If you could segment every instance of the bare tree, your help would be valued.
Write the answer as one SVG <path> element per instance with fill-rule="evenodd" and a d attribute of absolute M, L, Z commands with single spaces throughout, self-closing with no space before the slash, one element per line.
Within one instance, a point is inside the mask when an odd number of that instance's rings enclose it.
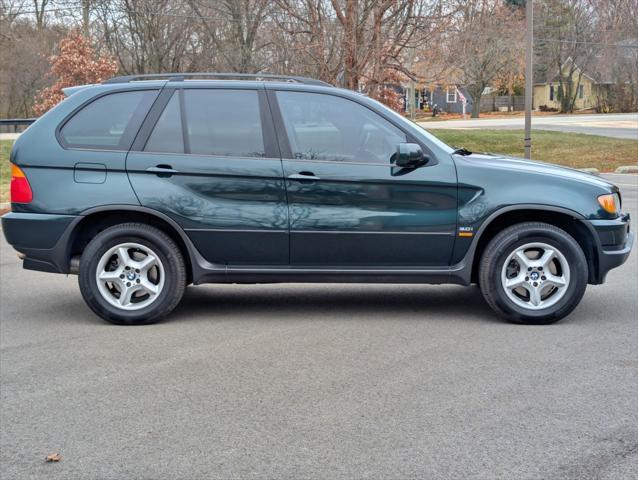
<path fill-rule="evenodd" d="M 45 15 L 46 11 L 45 10 L 50 0 L 33 0 L 33 5 L 37 28 L 39 30 L 44 29 L 46 16 Z"/>
<path fill-rule="evenodd" d="M 608 90 L 599 91 L 597 102 L 597 109 L 604 112 L 611 111 L 636 111 L 638 107 L 638 2 L 631 0 L 590 0 L 590 7 L 595 7 L 595 37 L 598 44 L 596 56 L 591 69 L 595 75 L 607 85 Z"/>
<path fill-rule="evenodd" d="M 523 52 L 522 45 L 523 37 L 522 16 L 517 8 L 499 2 L 488 0 L 459 1 L 451 34 L 445 39 L 448 49 L 446 60 L 451 69 L 449 73 L 452 83 L 463 83 L 473 98 L 472 117 L 478 117 L 480 113 L 480 100 L 484 90 L 502 76 L 511 72 L 512 68 L 521 68 L 519 59 Z"/>
<path fill-rule="evenodd" d="M 537 25 L 535 35 L 538 39 L 535 44 L 538 58 L 542 59 L 541 63 L 547 63 L 547 69 L 548 77 L 557 78 L 559 83 L 558 96 L 561 106 L 561 111 L 568 112 L 573 111 L 584 72 L 591 67 L 596 55 L 595 24 L 596 8 L 587 0 L 544 0 L 539 3 Z"/>
<path fill-rule="evenodd" d="M 184 2 L 177 0 L 114 0 L 102 2 L 95 7 L 96 23 L 96 37 L 103 42 L 107 50 L 117 58 L 121 72 L 128 73 L 149 73 L 183 71 L 191 69 L 194 56 L 192 45 L 193 19 Z"/>
<path fill-rule="evenodd" d="M 281 14 L 279 25 L 288 35 L 293 51 L 300 53 L 299 62 L 321 79 L 339 84 L 352 90 L 363 90 L 373 97 L 380 97 L 380 86 L 388 82 L 396 83 L 402 75 L 410 77 L 414 74 L 405 63 L 406 52 L 429 43 L 443 16 L 442 2 L 420 0 L 276 0 Z"/>
<path fill-rule="evenodd" d="M 274 13 L 278 28 L 282 33 L 280 37 L 282 49 L 288 52 L 288 57 L 282 73 L 289 73 L 289 69 L 293 68 L 304 74 L 332 83 L 336 82 L 341 64 L 341 48 L 340 31 L 333 11 L 329 2 L 322 0 L 277 0 L 278 10 Z"/>
<path fill-rule="evenodd" d="M 21 16 L 26 9 L 27 5 L 26 0 L 0 0 L 0 24 L 2 25 L 2 29 L 0 29 L 0 36 L 7 38 L 8 36 L 7 32 L 12 25 L 14 20 Z"/>
<path fill-rule="evenodd" d="M 203 27 L 202 34 L 206 37 L 205 41 L 213 46 L 223 61 L 223 69 L 236 72 L 248 73 L 261 71 L 262 66 L 255 56 L 265 47 L 266 43 L 259 41 L 258 35 L 263 24 L 269 13 L 270 0 L 224 0 L 220 1 L 188 0 L 190 6 Z"/>
<path fill-rule="evenodd" d="M 90 34 L 89 27 L 90 29 L 90 18 L 91 0 L 82 0 L 82 27 L 84 35 L 88 37 Z"/>
<path fill-rule="evenodd" d="M 45 76 L 49 68 L 47 58 L 53 51 L 58 40 L 64 33 L 64 29 L 56 25 L 49 25 L 44 21 L 45 15 L 43 8 L 45 1 L 38 4 L 38 17 L 36 21 L 32 1 L 2 0 L 0 7 L 0 117 L 27 117 L 32 115 L 33 98 L 38 90 L 46 86 L 51 81 Z"/>
<path fill-rule="evenodd" d="M 363 92 L 398 109 L 398 96 L 391 86 L 414 80 L 466 84 L 474 100 L 473 116 L 479 113 L 481 95 L 486 86 L 496 86 L 510 93 L 520 80 L 522 52 L 521 0 L 0 0 L 0 63 L 5 66 L 19 64 L 20 68 L 0 68 L 0 111 L 30 116 L 33 93 L 48 85 L 46 58 L 54 54 L 58 40 L 72 29 L 81 29 L 99 55 L 109 54 L 116 58 L 121 73 L 142 73 L 192 71 L 267 72 L 310 76 Z M 636 0 L 534 0 L 538 3 L 536 23 L 536 69 L 556 74 L 561 86 L 559 94 L 565 111 L 573 109 L 583 71 L 605 68 L 615 83 L 600 102 L 602 109 L 638 109 L 638 68 L 635 47 L 638 16 Z"/>

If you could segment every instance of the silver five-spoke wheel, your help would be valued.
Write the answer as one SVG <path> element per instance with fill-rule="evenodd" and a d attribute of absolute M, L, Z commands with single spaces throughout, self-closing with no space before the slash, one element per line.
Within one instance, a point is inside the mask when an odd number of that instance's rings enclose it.
<path fill-rule="evenodd" d="M 547 308 L 557 303 L 565 294 L 568 288 L 570 279 L 570 270 L 565 256 L 556 248 L 545 243 L 536 242 L 523 245 L 517 248 L 509 255 L 504 263 L 501 274 L 501 284 L 508 298 L 517 305 L 526 309 L 537 310 Z"/>
<path fill-rule="evenodd" d="M 99 292 L 105 300 L 115 307 L 125 310 L 139 310 L 152 304 L 161 294 L 165 281 L 164 267 L 158 255 L 148 247 L 137 243 L 122 243 L 111 248 L 103 254 L 98 263 L 96 271 L 96 278 Z"/>

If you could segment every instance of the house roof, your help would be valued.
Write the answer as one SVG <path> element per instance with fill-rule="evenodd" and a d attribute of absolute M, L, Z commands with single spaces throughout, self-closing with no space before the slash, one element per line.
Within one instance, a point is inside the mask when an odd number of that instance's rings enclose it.
<path fill-rule="evenodd" d="M 463 72 L 457 67 L 444 64 L 430 58 L 417 60 L 413 66 L 412 70 L 416 76 L 418 84 L 426 86 L 429 85 L 457 85 L 462 84 Z"/>
<path fill-rule="evenodd" d="M 544 71 L 534 71 L 534 84 L 539 85 L 558 82 L 559 78 L 559 67 L 554 67 Z M 584 76 L 588 77 L 592 81 L 599 84 L 599 80 L 592 75 L 590 71 L 582 68 L 577 64 L 573 60 L 570 56 L 561 66 L 561 70 L 567 66 L 573 63 L 577 69 L 582 71 Z"/>
<path fill-rule="evenodd" d="M 588 78 L 593 82 L 597 84 L 608 84 L 615 83 L 617 79 L 614 69 L 623 58 L 629 58 L 624 52 L 627 50 L 630 55 L 635 51 L 633 48 L 638 45 L 638 39 L 630 39 L 617 43 L 632 48 L 632 49 L 622 49 L 622 47 L 614 46 L 612 51 L 603 51 L 589 61 L 583 68 L 570 57 L 562 64 L 561 69 L 572 63 Z M 558 82 L 559 72 L 558 66 L 544 71 L 534 71 L 534 85 Z"/>

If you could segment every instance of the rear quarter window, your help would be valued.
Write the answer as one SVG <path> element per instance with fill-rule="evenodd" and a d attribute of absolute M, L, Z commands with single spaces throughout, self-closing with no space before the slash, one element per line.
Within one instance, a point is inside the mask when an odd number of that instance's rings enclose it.
<path fill-rule="evenodd" d="M 138 90 L 132 91 L 111 93 L 100 97 L 85 106 L 66 121 L 60 130 L 60 139 L 65 147 L 78 148 L 116 150 L 128 150 L 136 133 L 158 92 L 157 90 Z"/>

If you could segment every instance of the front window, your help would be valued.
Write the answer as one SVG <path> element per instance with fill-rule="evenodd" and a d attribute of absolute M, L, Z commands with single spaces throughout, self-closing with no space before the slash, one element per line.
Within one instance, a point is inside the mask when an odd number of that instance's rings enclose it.
<path fill-rule="evenodd" d="M 400 125 L 417 138 L 421 139 L 426 145 L 435 147 L 447 153 L 451 153 L 454 149 L 440 140 L 440 139 L 421 127 L 407 119 L 399 113 L 376 100 L 368 98 L 366 101 L 369 103 L 374 104 L 376 109 L 384 112 L 385 116 L 393 119 L 395 124 Z"/>
<path fill-rule="evenodd" d="M 332 95 L 289 91 L 278 91 L 277 95 L 292 152 L 294 158 L 312 160 L 364 162 L 382 163 L 389 164 L 398 144 L 407 141 L 405 133 L 379 115 L 368 108 L 353 101 Z"/>

